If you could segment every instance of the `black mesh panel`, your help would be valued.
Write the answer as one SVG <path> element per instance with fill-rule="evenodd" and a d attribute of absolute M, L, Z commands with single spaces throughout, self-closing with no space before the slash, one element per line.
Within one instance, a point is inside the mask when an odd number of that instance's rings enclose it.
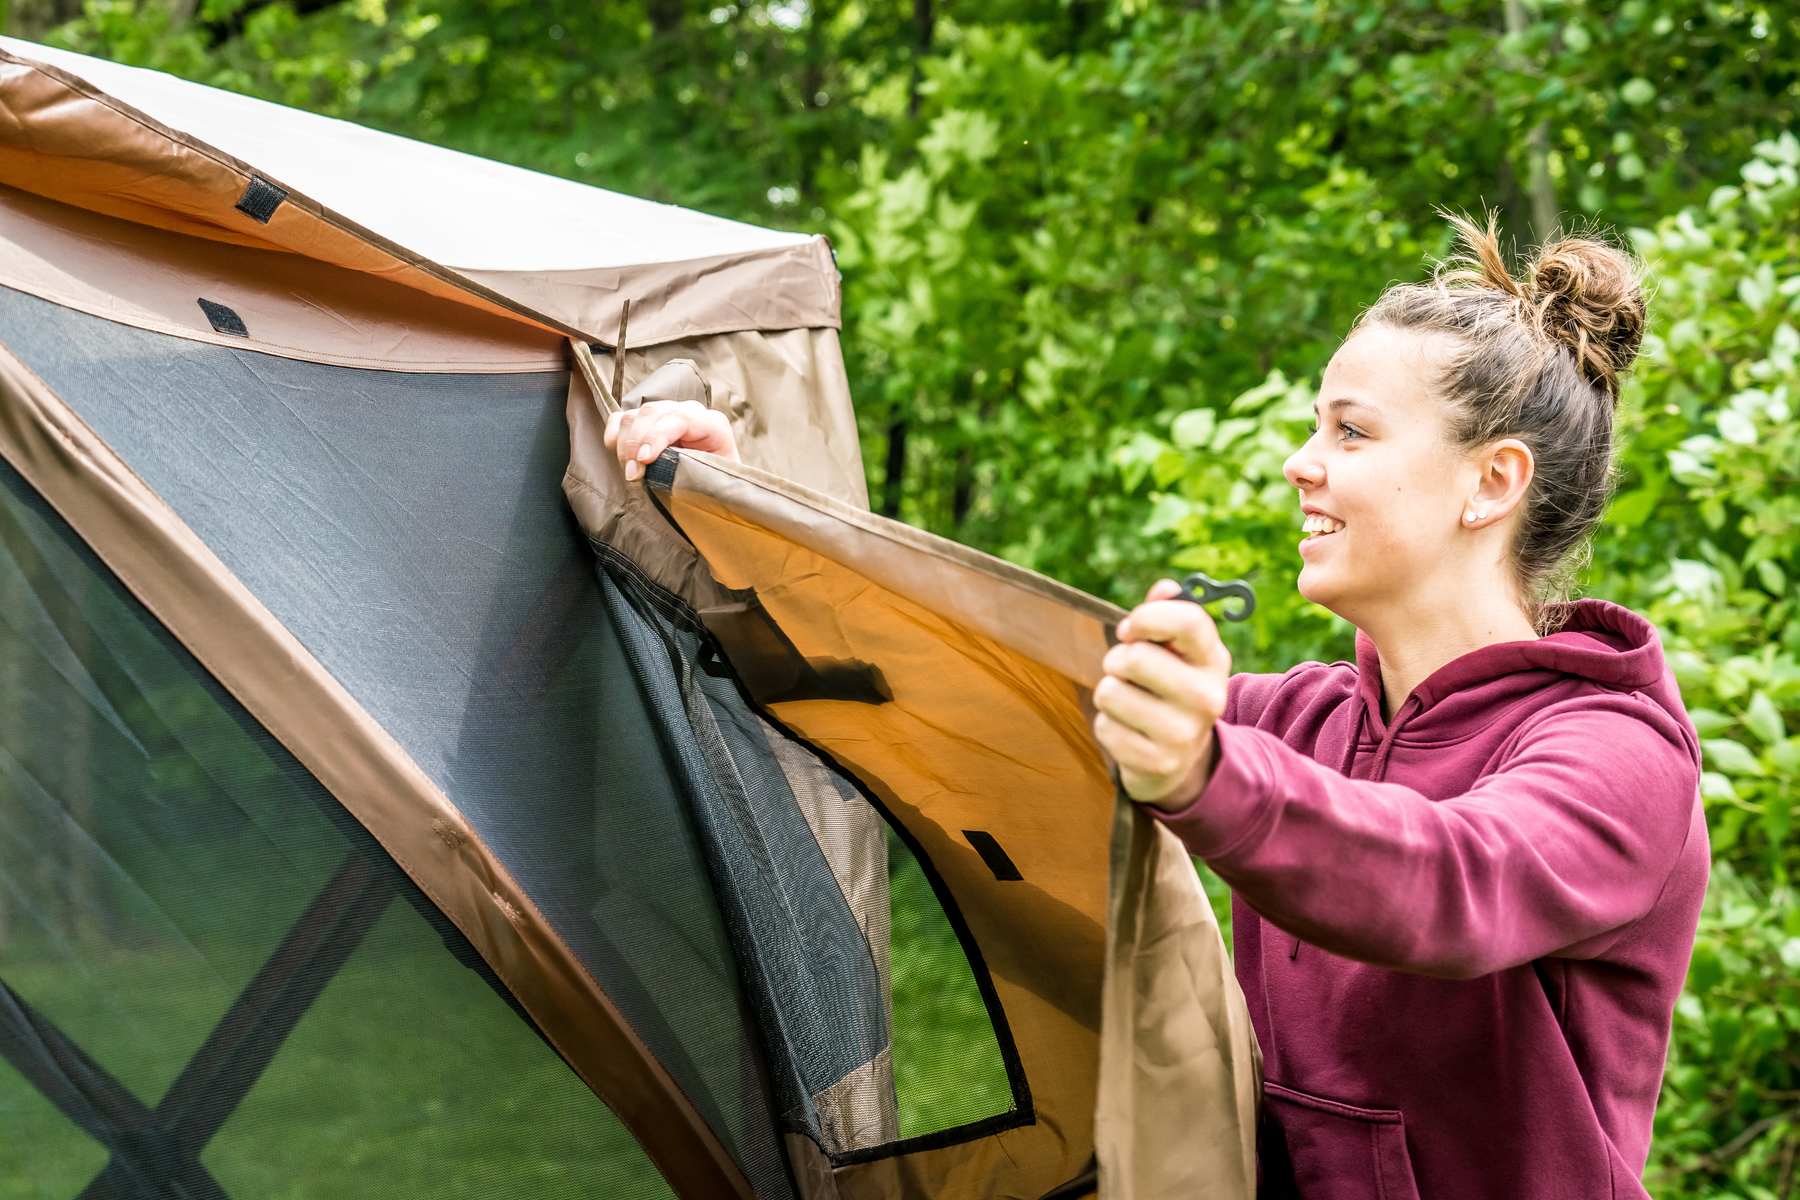
<path fill-rule="evenodd" d="M 884 926 L 866 938 L 798 801 L 794 779 L 821 779 L 823 825 L 855 806 L 878 821 L 852 780 L 793 744 L 787 734 L 754 710 L 698 616 L 608 546 L 597 546 L 606 599 L 699 829 L 762 1034 L 785 1129 L 811 1137 L 837 1163 L 851 1162 L 976 1135 L 1026 1121 L 994 1023 L 1004 1019 L 990 991 L 985 994 L 921 864 L 895 832 L 877 841 Z"/>
<path fill-rule="evenodd" d="M 876 1058 L 889 1044 L 885 1000 L 871 952 L 774 758 L 763 729 L 740 697 L 698 620 L 631 572 L 627 562 L 609 554 L 600 580 L 648 701 L 668 733 L 664 748 L 680 769 L 725 906 L 727 921 L 764 1034 L 784 1128 L 825 1141 L 812 1098 Z"/>
<path fill-rule="evenodd" d="M 454 800 L 710 1122 L 765 1200 L 791 1195 L 771 1098 L 698 841 L 605 611 L 589 552 L 559 492 L 567 457 L 566 375 L 405 374 L 320 365 L 172 338 L 91 317 L 0 288 L 0 338 L 115 448 Z"/>
<path fill-rule="evenodd" d="M 12 470 L 0 464 L 0 1194 L 27 1196 L 383 1198 L 667 1196 L 667 1188 L 629 1134 L 536 1033 L 468 944 L 339 805 L 156 624 Z"/>

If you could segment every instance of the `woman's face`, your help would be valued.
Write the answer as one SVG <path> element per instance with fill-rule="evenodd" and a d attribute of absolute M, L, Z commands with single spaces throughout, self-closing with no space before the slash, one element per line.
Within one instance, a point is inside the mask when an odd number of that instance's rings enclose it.
<path fill-rule="evenodd" d="M 1315 432 L 1285 464 L 1285 477 L 1299 489 L 1307 533 L 1299 548 L 1304 564 L 1297 586 L 1308 599 L 1361 626 L 1381 610 L 1436 592 L 1445 572 L 1458 570 L 1468 539 L 1458 537 L 1466 508 L 1481 479 L 1476 465 L 1449 445 L 1444 408 L 1428 391 L 1444 346 L 1440 335 L 1424 335 L 1377 325 L 1358 330 L 1338 351 L 1325 372 L 1315 409 Z"/>

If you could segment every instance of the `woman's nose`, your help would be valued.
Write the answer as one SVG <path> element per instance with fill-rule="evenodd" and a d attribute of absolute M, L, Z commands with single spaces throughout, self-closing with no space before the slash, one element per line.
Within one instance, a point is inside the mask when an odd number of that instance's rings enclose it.
<path fill-rule="evenodd" d="M 1312 452 L 1312 443 L 1310 440 L 1286 460 L 1283 468 L 1284 476 L 1291 485 L 1302 489 L 1318 486 L 1324 479 L 1323 465 Z"/>

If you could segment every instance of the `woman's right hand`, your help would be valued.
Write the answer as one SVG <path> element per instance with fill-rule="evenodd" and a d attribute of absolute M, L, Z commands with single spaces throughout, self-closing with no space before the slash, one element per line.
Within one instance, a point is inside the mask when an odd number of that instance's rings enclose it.
<path fill-rule="evenodd" d="M 1210 615 L 1199 605 L 1178 598 L 1180 586 L 1165 579 L 1152 587 L 1145 601 L 1117 626 L 1118 644 L 1108 652 L 1102 664 L 1106 674 L 1093 691 L 1096 738 L 1118 766 L 1124 791 L 1135 801 L 1173 812 L 1187 808 L 1204 791 L 1217 757 L 1213 728 L 1225 709 L 1231 658 Z"/>
<path fill-rule="evenodd" d="M 691 401 L 648 401 L 638 408 L 615 412 L 608 420 L 604 433 L 604 445 L 616 451 L 628 482 L 641 478 L 646 464 L 653 462 L 667 448 L 700 450 L 738 461 L 739 455 L 726 414 Z"/>

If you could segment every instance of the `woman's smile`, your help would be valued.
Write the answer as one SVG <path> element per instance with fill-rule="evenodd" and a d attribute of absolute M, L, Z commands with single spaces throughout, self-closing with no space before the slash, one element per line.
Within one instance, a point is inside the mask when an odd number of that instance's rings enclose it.
<path fill-rule="evenodd" d="M 1303 540 L 1302 544 L 1328 537 L 1344 529 L 1345 523 L 1327 515 L 1319 513 L 1307 513 L 1304 519 L 1302 529 L 1306 536 Z"/>

